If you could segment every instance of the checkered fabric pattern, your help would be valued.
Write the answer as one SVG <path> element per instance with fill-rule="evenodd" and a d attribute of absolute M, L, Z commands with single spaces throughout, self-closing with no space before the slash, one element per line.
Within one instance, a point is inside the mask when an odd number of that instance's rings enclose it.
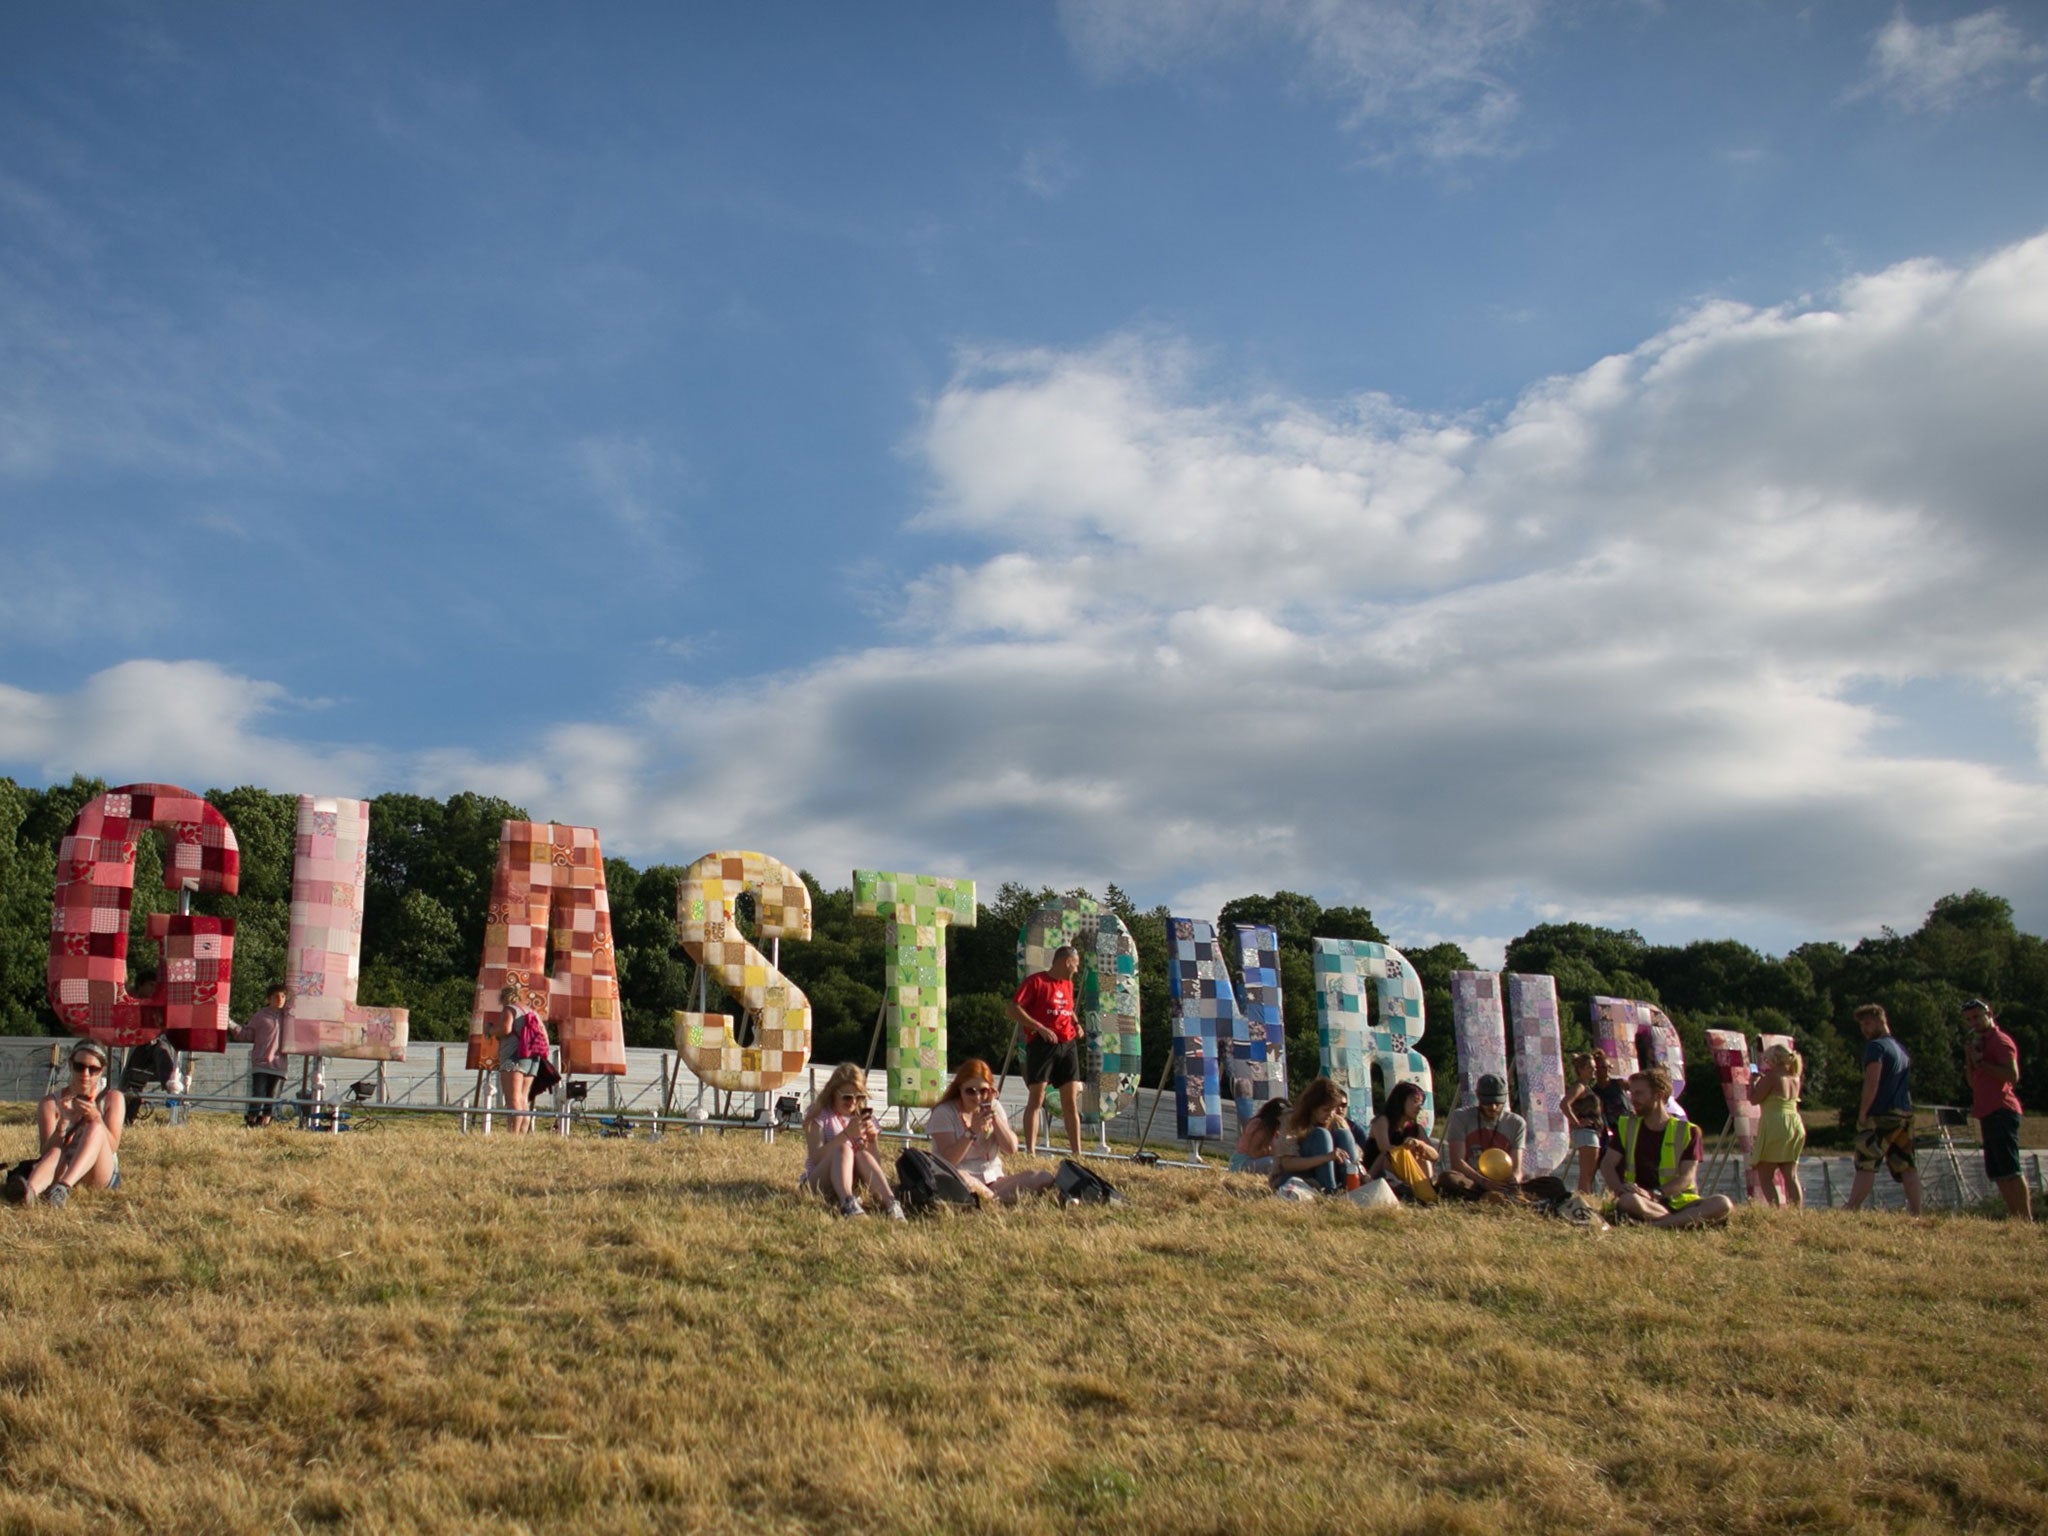
<path fill-rule="evenodd" d="M 1269 1101 L 1287 1096 L 1287 1066 L 1277 932 L 1263 925 L 1232 924 L 1232 941 L 1237 945 L 1243 998 L 1229 1044 L 1226 1071 L 1240 1125 L 1252 1118 Z"/>
<path fill-rule="evenodd" d="M 290 1003 L 281 1047 L 289 1054 L 328 1058 L 404 1061 L 409 1028 L 408 1009 L 363 1007 L 357 1003 L 370 814 L 367 800 L 300 795 L 297 802 L 287 957 Z"/>
<path fill-rule="evenodd" d="M 233 831 L 223 815 L 200 796 L 175 786 L 145 782 L 110 790 L 81 808 L 59 847 L 48 956 L 47 990 L 58 1019 L 75 1033 L 116 1047 L 146 1043 L 167 1028 L 177 1048 L 201 1052 L 221 1052 L 227 1041 L 235 926 L 232 919 L 195 915 L 151 914 L 145 932 L 163 948 L 155 989 L 148 997 L 136 998 L 127 991 L 127 963 L 137 841 L 149 829 L 165 833 L 164 888 L 233 894 L 239 885 L 239 851 Z"/>
<path fill-rule="evenodd" d="M 1746 1037 L 1739 1031 L 1708 1029 L 1705 1033 L 1706 1042 L 1715 1064 L 1745 1170 L 1754 1149 L 1761 1118 L 1761 1107 L 1749 1104 L 1748 1093 L 1753 1077 Z M 1750 1191 L 1754 1196 L 1760 1186 L 1752 1171 L 1749 1178 Z"/>
<path fill-rule="evenodd" d="M 893 1106 L 928 1107 L 936 1105 L 947 1084 L 946 956 L 943 930 L 949 926 L 973 927 L 977 922 L 976 887 L 971 880 L 855 869 L 852 874 L 855 914 L 885 918 L 886 1069 L 888 1103 Z"/>
<path fill-rule="evenodd" d="M 624 1075 L 625 1067 L 623 1024 L 601 847 L 596 829 L 558 824 L 506 821 L 501 825 L 500 852 L 487 908 L 483 959 L 478 973 L 467 1059 L 472 1070 L 496 1066 L 498 1040 L 484 1032 L 503 1012 L 498 996 L 505 985 L 516 982 L 536 995 L 545 982 L 547 1023 L 559 1049 L 563 1075 Z M 552 945 L 553 972 L 546 970 Z"/>
<path fill-rule="evenodd" d="M 1454 1033 L 1458 1081 L 1456 1107 L 1476 1103 L 1478 1078 L 1491 1073 L 1508 1082 L 1507 1037 L 1503 994 L 1498 973 L 1462 970 L 1451 973 Z"/>
<path fill-rule="evenodd" d="M 1433 1072 L 1428 1061 L 1415 1047 L 1425 1030 L 1423 994 L 1414 966 L 1395 948 L 1375 941 L 1313 938 L 1312 960 L 1317 990 L 1318 1031 L 1323 1073 L 1347 1088 L 1355 1106 L 1371 1103 L 1371 1067 L 1377 1063 L 1387 1089 L 1402 1081 L 1416 1081 L 1424 1094 L 1418 1123 L 1427 1132 L 1434 1124 Z M 1376 995 L 1377 1018 L 1369 1023 L 1366 996 L 1368 982 Z"/>
<path fill-rule="evenodd" d="M 1053 952 L 1064 943 L 1076 946 L 1082 964 L 1075 986 L 1083 1069 L 1080 1110 L 1082 1122 L 1091 1128 L 1103 1125 L 1135 1097 L 1142 1068 L 1136 943 L 1122 919 L 1086 897 L 1063 897 L 1036 910 L 1021 927 L 1018 943 L 1019 981 L 1049 967 Z"/>
<path fill-rule="evenodd" d="M 1554 978 L 1544 974 L 1509 973 L 1506 977 L 1508 1009 L 1512 1026 L 1519 1107 L 1528 1127 L 1524 1166 L 1538 1172 L 1557 1167 L 1570 1153 L 1570 1127 L 1562 1108 L 1565 1080 L 1558 995 Z"/>
<path fill-rule="evenodd" d="M 755 1021 L 754 1044 L 740 1045 L 728 1015 L 678 1011 L 674 1014 L 677 1048 L 696 1077 L 721 1091 L 767 1092 L 797 1080 L 809 1060 L 812 1039 L 811 1009 L 806 995 L 776 969 L 740 931 L 734 905 L 743 891 L 755 894 L 759 936 L 808 940 L 812 923 L 811 897 L 801 878 L 779 860 L 756 852 L 718 852 L 701 857 L 683 874 L 678 887 L 677 928 L 679 942 L 698 964 L 707 968 Z"/>
<path fill-rule="evenodd" d="M 1222 1062 L 1227 1042 L 1244 1033 L 1244 1025 L 1228 968 L 1213 925 L 1203 919 L 1170 918 L 1168 979 L 1176 1091 L 1177 1134 L 1181 1140 L 1219 1140 L 1222 1136 Z"/>
<path fill-rule="evenodd" d="M 1625 1076 L 1639 1070 L 1639 1048 L 1647 1048 L 1648 1065 L 1663 1066 L 1671 1075 L 1674 1090 L 1666 1106 L 1669 1114 L 1683 1115 L 1679 1100 L 1685 1086 L 1683 1049 L 1674 1025 L 1655 1003 L 1595 996 L 1589 1004 L 1596 1044 L 1608 1055 L 1615 1071 Z"/>

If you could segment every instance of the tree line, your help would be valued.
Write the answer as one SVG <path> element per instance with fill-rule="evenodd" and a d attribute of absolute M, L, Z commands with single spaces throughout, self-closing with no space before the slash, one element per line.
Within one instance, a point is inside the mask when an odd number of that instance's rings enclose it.
<path fill-rule="evenodd" d="M 1854 1007 L 1879 1001 L 1914 1059 L 1917 1100 L 1966 1105 L 1959 1006 L 1971 996 L 1987 997 L 2021 1048 L 2023 1100 L 2048 1107 L 2048 945 L 2016 928 L 2009 901 L 1977 889 L 1940 898 L 1915 933 L 1884 931 L 1853 946 L 1816 941 L 1774 958 L 1731 939 L 1652 945 L 1634 931 L 1574 923 L 1537 925 L 1507 945 L 1505 969 L 1555 977 L 1566 1051 L 1590 1046 L 1588 1000 L 1601 994 L 1657 1002 L 1677 1024 L 1688 1063 L 1687 1109 L 1708 1126 L 1722 1123 L 1722 1098 L 1704 1036 L 1709 1028 L 1792 1034 L 1808 1060 L 1808 1101 L 1853 1110 L 1861 1072 Z M 409 1009 L 413 1040 L 452 1041 L 466 1037 L 502 821 L 533 819 L 508 801 L 462 792 L 443 799 L 393 792 L 372 799 L 360 1002 Z M 79 809 L 107 787 L 86 777 L 39 789 L 0 776 L 0 1033 L 61 1033 L 45 996 L 44 975 L 58 844 Z M 1289 1081 L 1313 1077 L 1319 1060 L 1310 940 L 1319 937 L 1391 941 L 1415 965 L 1424 985 L 1427 1027 L 1419 1047 L 1446 1086 L 1455 1072 L 1450 976 L 1473 963 L 1457 944 L 1407 945 L 1380 930 L 1369 910 L 1284 891 L 1238 898 L 1224 906 L 1217 924 L 1264 923 L 1279 935 Z M 236 920 L 234 1015 L 241 1018 L 284 973 L 297 797 L 245 786 L 206 794 L 233 826 L 242 855 L 239 893 L 200 898 L 200 908 Z M 883 997 L 883 920 L 855 916 L 850 884 L 827 887 L 805 871 L 814 906 L 814 939 L 782 947 L 781 967 L 812 999 L 816 1060 L 864 1059 Z M 627 1044 L 671 1048 L 673 1011 L 691 1006 L 695 969 L 675 944 L 675 890 L 683 867 L 606 858 L 605 867 Z M 947 929 L 950 1052 L 955 1063 L 975 1055 L 1000 1064 L 1011 1035 L 1004 1004 L 1016 986 L 1016 936 L 1032 909 L 1062 893 L 1006 881 L 983 895 L 976 926 Z M 1146 1081 L 1156 1081 L 1170 1054 L 1167 907 L 1137 908 L 1114 883 L 1094 897 L 1126 922 L 1138 944 Z M 143 932 L 148 913 L 175 909 L 176 895 L 162 890 L 160 841 L 150 835 L 138 847 L 130 964 L 153 967 L 156 949 Z"/>

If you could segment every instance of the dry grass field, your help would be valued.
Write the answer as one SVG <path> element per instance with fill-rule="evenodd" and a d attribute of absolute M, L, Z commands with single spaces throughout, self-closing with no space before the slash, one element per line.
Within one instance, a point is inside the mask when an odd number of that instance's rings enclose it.
<path fill-rule="evenodd" d="M 1127 1168 L 1128 1207 L 1004 1213 L 914 1224 L 838 1221 L 789 1193 L 799 1149 L 743 1136 L 624 1141 L 458 1136 L 449 1124 L 396 1123 L 338 1138 L 204 1121 L 131 1133 L 122 1190 L 53 1210 L 0 1208 L 0 1531 L 520 1530 L 1347 1532 L 1931 1531 L 2048 1529 L 2048 1333 L 2042 1232 L 1982 1219 L 1743 1212 L 1721 1233 L 1585 1232 L 1507 1213 L 1291 1207 L 1245 1179 Z M 27 1142 L 19 1108 L 0 1133 Z"/>

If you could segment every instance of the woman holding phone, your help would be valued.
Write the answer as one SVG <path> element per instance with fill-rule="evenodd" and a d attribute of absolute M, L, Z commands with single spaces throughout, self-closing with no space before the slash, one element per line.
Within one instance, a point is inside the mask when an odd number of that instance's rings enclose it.
<path fill-rule="evenodd" d="M 807 1111 L 804 1122 L 808 1160 L 799 1184 L 835 1203 L 841 1217 L 861 1217 L 867 1214 L 855 1190 L 864 1184 L 874 1199 L 883 1204 L 890 1220 L 907 1219 L 890 1186 L 878 1157 L 879 1136 L 868 1101 L 863 1068 L 850 1062 L 836 1068 Z"/>
<path fill-rule="evenodd" d="M 12 1203 L 63 1206 L 75 1186 L 111 1189 L 119 1184 L 118 1147 L 125 1124 L 125 1100 L 120 1090 L 107 1087 L 108 1051 L 95 1040 L 78 1040 L 70 1053 L 70 1081 L 65 1088 L 43 1097 L 38 1106 L 39 1151 L 35 1159 L 16 1166 L 5 1182 L 5 1198 Z"/>
<path fill-rule="evenodd" d="M 1038 1193 L 1055 1185 L 1058 1176 L 1048 1169 L 1005 1173 L 1002 1158 L 1018 1153 L 1019 1141 L 996 1094 L 993 1073 L 985 1061 L 972 1058 L 963 1064 L 927 1118 L 926 1128 L 938 1156 L 953 1164 L 976 1194 L 1014 1205 L 1020 1192 Z"/>

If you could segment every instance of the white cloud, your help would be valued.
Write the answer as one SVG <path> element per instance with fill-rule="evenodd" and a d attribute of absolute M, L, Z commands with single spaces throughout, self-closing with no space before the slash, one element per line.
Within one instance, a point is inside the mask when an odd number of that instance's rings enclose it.
<path fill-rule="evenodd" d="M 1305 78 L 1345 104 L 1348 125 L 1386 146 L 1441 161 L 1512 153 L 1519 99 L 1504 73 L 1551 8 L 1541 0 L 1061 0 L 1060 18 L 1071 47 L 1086 67 L 1102 78 L 1135 71 L 1176 74 L 1272 39 L 1297 52 Z"/>
<path fill-rule="evenodd" d="M 255 783 L 296 793 L 361 794 L 381 776 L 378 755 L 365 749 L 321 748 L 289 740 L 269 727 L 294 707 L 307 708 L 275 683 L 240 676 L 206 661 L 132 660 L 96 673 L 71 694 L 38 694 L 0 684 L 0 761 L 30 764 L 52 782 L 79 773 L 123 781 L 175 782 L 194 789 Z"/>
<path fill-rule="evenodd" d="M 1934 113 L 1951 111 L 1970 99 L 2001 89 L 2010 81 L 2048 60 L 2048 47 L 2030 40 L 2000 6 L 1943 24 L 1916 25 L 1901 7 L 1873 38 L 1867 73 L 1852 95 L 1881 95 L 1911 110 Z M 2036 74 L 2028 83 L 2029 92 L 2038 96 L 2046 77 Z"/>
<path fill-rule="evenodd" d="M 2048 482 L 2048 235 L 1958 269 L 1920 261 L 1855 279 L 1825 298 L 1769 308 L 1708 304 L 1626 352 L 1530 386 L 1498 420 L 1435 420 L 1373 396 L 1320 403 L 1215 389 L 1186 345 L 1124 336 L 1083 351 L 975 355 L 933 403 L 914 445 L 930 476 L 922 524 L 982 547 L 917 579 L 915 617 L 898 641 L 726 688 L 671 688 L 616 719 L 539 726 L 529 749 L 492 761 L 456 750 L 379 765 L 385 781 L 506 793 L 538 814 L 599 825 L 611 852 L 679 860 L 721 846 L 759 847 L 836 880 L 858 864 L 1125 889 L 1190 904 L 1284 886 L 1398 915 L 1406 934 L 1498 934 L 1541 913 L 1842 935 L 1913 923 L 1940 893 L 1982 885 L 2007 893 L 2035 928 L 2048 919 L 2048 799 L 2040 776 L 1962 756 L 1902 755 L 1870 682 L 1965 680 L 2021 704 L 2048 698 L 2042 485 Z M 348 755 L 295 748 L 275 736 L 279 690 L 187 662 L 171 676 L 102 674 L 76 696 L 0 695 L 0 760 L 288 787 L 327 786 Z"/>

